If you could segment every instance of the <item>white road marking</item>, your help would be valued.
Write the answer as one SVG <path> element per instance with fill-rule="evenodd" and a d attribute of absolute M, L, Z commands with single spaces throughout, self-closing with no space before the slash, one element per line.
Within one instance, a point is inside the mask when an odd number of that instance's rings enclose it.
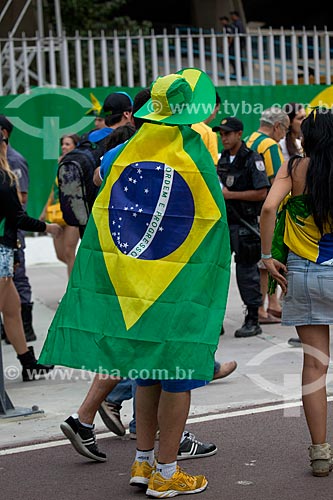
<path fill-rule="evenodd" d="M 279 404 L 273 404 L 261 407 L 249 408 L 242 410 L 230 411 L 220 414 L 213 414 L 191 418 L 187 419 L 187 425 L 204 422 L 230 418 L 248 415 L 275 411 L 283 409 L 303 406 L 301 401 L 296 402 L 292 402 Z M 66 445 L 70 444 L 66 438 L 65 440 L 58 440 L 11 448 L 0 450 L 0 456 L 8 455 L 48 448 Z M 97 440 L 105 439 L 116 435 L 108 431 L 107 433 L 96 434 Z M 328 403 L 333 401 L 333 396 L 327 398 Z M 129 434 L 128 429 L 125 433 Z"/>

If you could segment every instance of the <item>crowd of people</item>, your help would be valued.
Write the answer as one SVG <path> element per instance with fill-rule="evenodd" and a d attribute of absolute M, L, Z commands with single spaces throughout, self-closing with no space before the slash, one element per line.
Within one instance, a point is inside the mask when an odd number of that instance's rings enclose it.
<path fill-rule="evenodd" d="M 245 309 L 244 322 L 234 332 L 235 338 L 248 338 L 262 334 L 261 325 L 278 323 L 296 327 L 298 336 L 289 340 L 290 345 L 303 347 L 304 359 L 302 380 L 304 409 L 311 440 L 309 451 L 313 476 L 327 476 L 332 467 L 331 448 L 327 441 L 327 403 L 325 379 L 329 362 L 329 325 L 333 323 L 331 303 L 333 210 L 331 189 L 333 176 L 333 116 L 331 110 L 316 108 L 307 115 L 304 105 L 293 102 L 267 108 L 262 112 L 258 128 L 243 140 L 244 124 L 238 116 L 223 116 L 217 127 L 208 126 L 220 110 L 220 99 L 208 75 L 195 68 L 157 78 L 151 87 L 138 92 L 134 100 L 125 92 L 115 92 L 106 96 L 102 107 L 95 113 L 95 128 L 86 135 L 91 142 L 107 138 L 105 150 L 91 180 L 103 192 L 126 154 L 133 166 L 141 162 L 137 138 L 178 149 L 177 154 L 182 155 L 182 146 L 177 134 L 181 134 L 184 147 L 200 149 L 198 170 L 203 165 L 205 179 L 219 209 L 215 224 L 227 223 L 228 237 L 221 240 L 235 261 L 237 286 Z M 203 443 L 185 429 L 193 390 L 230 375 L 237 367 L 236 360 L 220 363 L 213 356 L 220 338 L 226 332 L 223 325 L 225 308 L 223 297 L 215 321 L 208 320 L 205 335 L 212 339 L 212 349 L 206 363 L 211 367 L 211 378 L 180 380 L 131 378 L 124 376 L 104 378 L 96 375 L 80 408 L 61 424 L 61 429 L 78 453 L 96 462 L 104 462 L 107 456 L 99 450 L 94 430 L 94 418 L 98 411 L 109 429 L 117 435 L 125 434 L 120 412 L 123 401 L 133 398 L 133 416 L 130 426 L 131 437 L 138 442 L 130 476 L 130 485 L 145 489 L 150 496 L 163 497 L 202 492 L 209 482 L 203 475 L 190 475 L 178 466 L 177 460 L 215 455 L 217 448 L 213 443 Z M 28 191 L 27 168 L 24 158 L 10 150 L 9 140 L 13 126 L 3 114 L 0 120 L 0 307 L 3 321 L 3 334 L 13 346 L 22 365 L 23 381 L 52 370 L 57 361 L 57 352 L 44 348 L 40 363 L 27 343 L 36 338 L 32 328 L 32 299 L 24 263 L 24 230 L 47 232 L 54 236 L 54 245 L 58 258 L 66 264 L 69 280 L 75 267 L 80 238 L 89 249 L 89 229 L 74 227 L 63 221 L 52 223 L 48 218 L 49 206 L 59 204 L 57 179 L 39 220 L 29 217 L 25 211 Z M 80 143 L 81 138 L 74 133 L 61 137 L 61 159 Z M 211 104 L 211 110 L 197 114 L 180 111 L 179 103 L 187 103 L 193 102 Z M 227 289 L 231 263 L 228 259 L 223 262 Z M 115 245 L 121 246 L 119 233 L 114 233 Z M 210 242 L 222 236 L 222 225 Z M 216 251 L 216 265 L 221 267 L 221 255 Z M 59 309 L 61 315 L 66 309 L 66 299 Z M 218 134 L 223 149 L 218 153 Z M 158 452 L 154 449 L 157 435 L 159 440 Z M 234 30 L 241 33 L 242 27 L 235 24 Z M 69 352 L 68 367 L 73 362 Z M 18 254 L 17 238 L 21 241 Z M 99 200 L 98 210 L 104 208 Z M 204 278 L 200 286 L 207 286 Z"/>

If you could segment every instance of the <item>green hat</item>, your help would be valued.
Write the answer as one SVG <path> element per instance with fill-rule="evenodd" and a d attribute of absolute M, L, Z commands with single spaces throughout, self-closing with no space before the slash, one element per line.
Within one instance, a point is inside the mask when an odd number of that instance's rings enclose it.
<path fill-rule="evenodd" d="M 151 84 L 151 99 L 146 102 L 133 116 L 151 121 L 174 125 L 181 125 L 198 123 L 206 119 L 213 113 L 216 102 L 216 90 L 209 76 L 204 72 L 196 68 L 185 68 L 174 74 L 159 77 Z"/>

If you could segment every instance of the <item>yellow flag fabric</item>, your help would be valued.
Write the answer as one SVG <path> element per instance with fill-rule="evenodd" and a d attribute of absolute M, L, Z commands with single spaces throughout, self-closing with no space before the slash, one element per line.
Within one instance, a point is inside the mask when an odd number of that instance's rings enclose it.
<path fill-rule="evenodd" d="M 284 241 L 289 249 L 298 255 L 313 262 L 323 265 L 333 265 L 333 242 L 331 230 L 328 223 L 324 225 L 324 233 L 322 236 L 314 220 L 313 215 L 309 209 L 306 200 L 306 195 L 301 195 L 301 199 L 305 199 L 303 212 L 296 214 L 294 210 L 287 210 L 285 224 Z M 292 202 L 289 206 L 293 207 Z"/>

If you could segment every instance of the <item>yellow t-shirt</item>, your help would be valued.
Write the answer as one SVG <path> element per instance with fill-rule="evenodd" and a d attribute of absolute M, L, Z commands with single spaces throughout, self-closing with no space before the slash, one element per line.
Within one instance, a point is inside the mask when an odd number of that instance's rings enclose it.
<path fill-rule="evenodd" d="M 332 266 L 333 264 L 333 235 L 328 224 L 324 224 L 324 233 L 322 236 L 314 221 L 312 214 L 308 214 L 304 217 L 298 216 L 296 220 L 287 210 L 284 237 L 284 242 L 290 250 L 304 258 L 321 265 Z"/>
<path fill-rule="evenodd" d="M 314 220 L 313 211 L 310 205 L 308 195 L 302 195 L 293 196 L 289 193 L 284 199 L 279 206 L 277 224 L 275 230 L 274 239 L 276 248 L 279 249 L 281 239 L 280 236 L 283 236 L 283 243 L 293 252 L 303 258 L 311 261 L 320 265 L 333 266 L 333 234 L 331 231 L 331 224 L 327 223 L 323 223 L 323 234 L 321 234 Z M 279 224 L 283 219 L 283 215 L 285 215 L 283 225 Z"/>
<path fill-rule="evenodd" d="M 201 137 L 206 147 L 210 153 L 213 159 L 214 164 L 217 165 L 218 161 L 218 143 L 217 136 L 215 132 L 213 132 L 212 128 L 203 122 L 193 124 L 191 128 L 201 135 Z"/>
<path fill-rule="evenodd" d="M 266 172 L 269 179 L 270 179 L 276 176 L 278 170 L 284 161 L 284 159 L 280 145 L 276 141 L 265 134 L 261 132 L 253 132 L 246 142 L 247 147 L 251 149 L 256 151 L 263 156 L 265 164 Z"/>

